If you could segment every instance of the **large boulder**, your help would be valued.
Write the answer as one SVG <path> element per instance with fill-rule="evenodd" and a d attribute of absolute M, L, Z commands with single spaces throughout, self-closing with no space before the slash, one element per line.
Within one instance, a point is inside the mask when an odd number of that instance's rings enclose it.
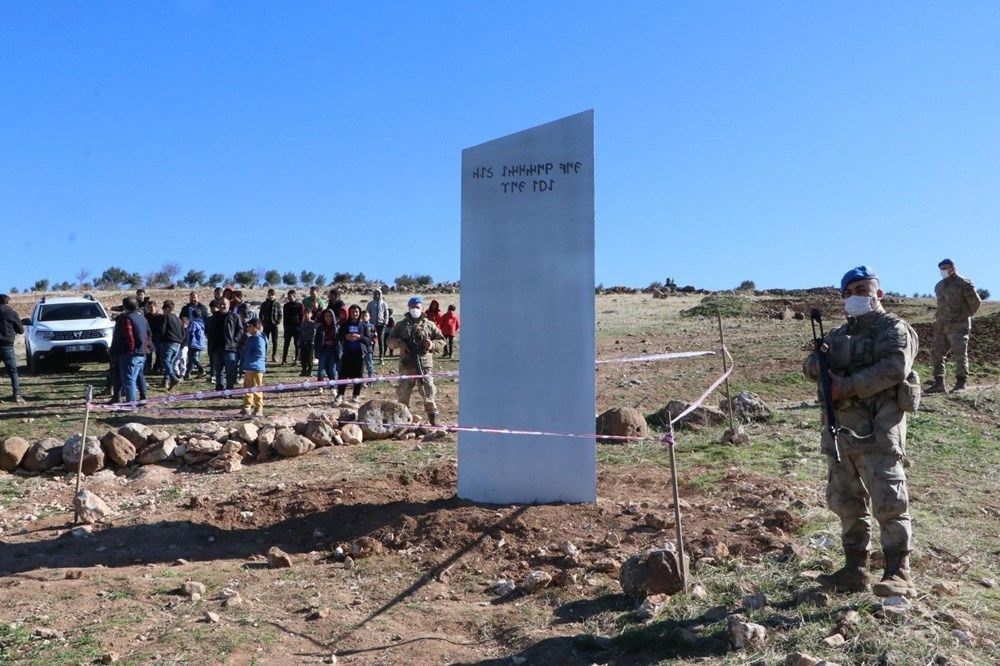
<path fill-rule="evenodd" d="M 153 435 L 153 430 L 144 424 L 134 422 L 125 424 L 118 429 L 118 434 L 132 443 L 136 450 L 142 450 Z"/>
<path fill-rule="evenodd" d="M 645 438 L 647 434 L 647 424 L 644 416 L 639 410 L 629 407 L 614 407 L 599 415 L 596 420 L 596 434 L 605 436 Z M 614 439 L 599 439 L 599 441 L 614 443 L 628 443 L 628 440 Z"/>
<path fill-rule="evenodd" d="M 171 437 L 162 442 L 155 442 L 149 445 L 137 455 L 137 462 L 144 465 L 162 463 L 173 459 L 176 453 L 177 448 L 177 444 L 175 439 Z"/>
<path fill-rule="evenodd" d="M 212 457 L 222 451 L 223 446 L 223 442 L 214 439 L 202 438 L 193 438 L 188 441 L 187 448 L 187 452 L 193 454 L 211 455 Z"/>
<path fill-rule="evenodd" d="M 282 430 L 278 432 L 272 445 L 273 449 L 280 455 L 284 457 L 294 457 L 302 455 L 309 452 L 315 448 L 315 444 L 307 438 L 297 434 L 290 430 Z"/>
<path fill-rule="evenodd" d="M 12 472 L 18 468 L 31 446 L 30 442 L 20 437 L 13 436 L 5 439 L 0 443 L 0 469 L 7 472 Z"/>
<path fill-rule="evenodd" d="M 86 437 L 86 447 L 82 443 L 82 434 L 76 434 L 67 439 L 63 446 L 62 455 L 64 469 L 70 472 L 76 472 L 82 454 L 83 458 L 82 470 L 84 474 L 91 474 L 98 471 L 104 467 L 105 456 L 97 437 L 91 436 Z"/>
<path fill-rule="evenodd" d="M 412 423 L 412 415 L 409 409 L 401 403 L 390 400 L 371 400 L 362 405 L 358 412 L 358 418 L 365 440 L 379 440 L 391 438 L 406 428 L 400 424 L 407 424 Z"/>
<path fill-rule="evenodd" d="M 664 549 L 654 549 L 647 552 L 631 556 L 621 567 L 619 573 L 619 579 L 624 593 L 637 597 L 642 598 L 657 594 L 674 595 L 684 589 L 679 558 L 675 551 Z M 687 563 L 685 559 L 685 574 Z"/>
<path fill-rule="evenodd" d="M 333 446 L 335 442 L 335 428 L 326 418 L 309 420 L 306 424 L 302 434 L 318 447 Z"/>
<path fill-rule="evenodd" d="M 722 412 L 711 407 L 699 406 L 679 420 L 677 425 L 695 428 L 710 425 L 719 425 L 725 422 L 726 418 Z M 686 410 L 690 405 L 681 401 L 671 400 L 662 408 L 646 417 L 648 424 L 659 427 L 664 427 L 671 421 Z"/>
<path fill-rule="evenodd" d="M 50 437 L 35 443 L 29 450 L 22 460 L 22 465 L 26 470 L 34 472 L 44 472 L 59 467 L 62 463 L 64 441 Z"/>
<path fill-rule="evenodd" d="M 113 431 L 108 431 L 101 440 L 102 445 L 107 455 L 116 465 L 124 467 L 131 463 L 136 458 L 137 452 L 136 448 L 129 439 Z"/>
<path fill-rule="evenodd" d="M 754 393 L 747 391 L 743 391 L 732 397 L 731 403 L 735 420 L 746 423 L 753 422 L 764 422 L 770 419 L 772 415 L 772 410 L 761 397 Z M 724 414 L 728 414 L 729 406 L 725 398 L 720 401 L 720 408 Z"/>

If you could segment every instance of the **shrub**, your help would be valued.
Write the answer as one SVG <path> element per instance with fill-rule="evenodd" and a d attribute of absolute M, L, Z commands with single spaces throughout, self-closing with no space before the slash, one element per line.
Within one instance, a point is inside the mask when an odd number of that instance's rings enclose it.
<path fill-rule="evenodd" d="M 298 279 L 295 273 L 290 271 L 285 273 L 282 277 L 282 281 L 286 286 L 293 287 L 298 284 Z"/>
<path fill-rule="evenodd" d="M 750 301 L 743 297 L 731 294 L 713 294 L 702 299 L 700 304 L 689 309 L 681 311 L 681 315 L 687 317 L 697 316 L 711 318 L 715 318 L 719 313 L 723 317 L 738 317 L 746 315 L 749 311 Z"/>
<path fill-rule="evenodd" d="M 315 278 L 315 282 L 314 282 L 317 287 L 324 287 L 327 283 L 326 276 L 323 274 L 317 274 Z"/>
<path fill-rule="evenodd" d="M 233 283 L 238 285 L 244 288 L 248 288 L 254 286 L 258 283 L 260 276 L 257 270 L 250 269 L 250 270 L 237 271 L 233 276 Z"/>
<path fill-rule="evenodd" d="M 366 275 L 362 272 L 357 273 L 359 274 L 354 275 L 353 280 L 354 283 L 361 284 L 367 282 Z"/>
<path fill-rule="evenodd" d="M 335 272 L 333 280 L 334 284 L 339 284 L 346 283 L 350 281 L 352 276 L 349 272 Z"/>
<path fill-rule="evenodd" d="M 187 272 L 182 281 L 187 286 L 192 288 L 205 283 L 205 272 L 192 269 Z"/>
<path fill-rule="evenodd" d="M 47 279 L 36 280 L 31 291 L 40 292 L 48 291 L 49 285 L 49 280 Z"/>
<path fill-rule="evenodd" d="M 414 277 L 414 280 L 418 286 L 426 287 L 431 286 L 434 282 L 433 278 L 429 275 L 420 275 Z"/>
<path fill-rule="evenodd" d="M 302 270 L 300 276 L 301 284 L 305 285 L 309 285 L 313 283 L 315 279 L 315 273 L 310 271 Z"/>
<path fill-rule="evenodd" d="M 736 289 L 738 291 L 756 291 L 756 286 L 754 280 L 743 280 Z"/>
<path fill-rule="evenodd" d="M 281 275 L 279 271 L 273 269 L 267 270 L 264 274 L 264 283 L 268 286 L 272 287 L 280 284 L 281 280 Z"/>
<path fill-rule="evenodd" d="M 977 292 L 982 301 L 989 300 L 990 296 L 989 290 L 981 288 L 977 290 Z"/>

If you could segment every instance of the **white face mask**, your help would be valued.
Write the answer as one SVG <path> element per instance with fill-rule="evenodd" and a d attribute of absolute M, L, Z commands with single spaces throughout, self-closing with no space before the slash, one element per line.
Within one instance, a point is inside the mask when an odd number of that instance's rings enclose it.
<path fill-rule="evenodd" d="M 409 314 L 415 319 L 420 317 L 423 311 L 419 308 L 410 308 L 409 310 Z"/>
<path fill-rule="evenodd" d="M 844 303 L 845 311 L 848 317 L 857 317 L 872 311 L 873 308 L 872 297 L 866 296 L 853 295 L 846 298 Z"/>
<path fill-rule="evenodd" d="M 949 277 L 950 272 L 946 269 L 940 269 L 939 273 L 940 273 L 942 279 Z"/>

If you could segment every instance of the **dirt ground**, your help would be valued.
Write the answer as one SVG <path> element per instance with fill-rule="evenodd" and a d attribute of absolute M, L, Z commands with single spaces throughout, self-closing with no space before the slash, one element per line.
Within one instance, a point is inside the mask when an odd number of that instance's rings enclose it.
<path fill-rule="evenodd" d="M 827 596 L 811 580 L 839 559 L 838 525 L 824 505 L 825 460 L 817 451 L 819 413 L 798 368 L 809 342 L 808 321 L 782 318 L 773 299 L 763 298 L 754 315 L 725 319 L 726 340 L 737 364 L 732 389 L 755 391 L 776 410 L 769 422 L 745 424 L 752 442 L 740 448 L 718 444 L 723 425 L 677 432 L 683 541 L 694 562 L 689 593 L 673 597 L 658 618 L 644 621 L 618 585 L 617 569 L 628 556 L 675 540 L 667 452 L 655 439 L 630 445 L 599 444 L 599 501 L 592 505 L 490 506 L 456 500 L 456 443 L 453 435 L 438 441 L 393 440 L 319 449 L 305 456 L 253 464 L 226 475 L 177 465 L 152 465 L 91 475 L 85 485 L 108 501 L 115 513 L 111 522 L 82 537 L 71 533 L 73 478 L 65 473 L 0 475 L 0 663 L 57 663 L 260 664 L 332 663 L 367 664 L 514 664 L 783 663 L 786 654 L 798 651 L 846 664 L 996 663 L 1000 621 L 1000 505 L 998 491 L 1000 404 L 996 359 L 973 357 L 973 391 L 929 398 L 911 419 L 908 470 L 917 547 L 912 560 L 920 595 L 902 617 L 886 618 L 872 595 Z M 718 348 L 715 319 L 680 316 L 701 297 L 655 299 L 639 293 L 598 296 L 598 358 Z M 672 362 L 597 366 L 598 410 L 624 405 L 652 413 L 671 399 L 692 400 L 722 371 L 718 356 Z M 101 367 L 87 366 L 25 379 L 26 406 L 0 406 L 0 436 L 66 437 L 80 428 L 82 386 L 100 380 Z M 214 401 L 187 412 L 98 416 L 92 426 L 98 435 L 129 420 L 182 433 L 208 420 L 235 423 L 236 401 Z M 726 639 L 726 617 L 738 613 L 768 628 L 768 640 L 759 650 L 735 650 Z M 301 415 L 330 407 L 330 396 L 309 392 L 267 398 L 268 418 Z M 553 584 L 534 593 L 491 591 L 500 579 L 518 583 L 536 569 L 554 576 Z M 848 609 L 860 612 L 863 625 L 840 646 L 823 643 Z M 457 382 L 440 381 L 442 420 L 457 419 Z M 928 302 L 905 300 L 893 306 L 919 325 L 933 320 Z M 269 568 L 264 554 L 275 545 L 292 556 L 291 568 Z M 269 370 L 268 383 L 294 380 L 295 370 L 283 365 Z M 205 584 L 203 598 L 194 601 L 180 589 L 187 580 Z M 781 310 L 809 307 L 808 298 L 780 297 Z M 368 397 L 391 397 L 390 385 L 365 389 Z M 457 369 L 461 356 L 440 362 L 438 369 Z M 955 585 L 953 594 L 933 590 L 941 580 Z M 581 552 L 567 557 L 567 540 Z M 355 555 L 345 563 L 337 547 Z M 441 304 L 461 302 L 449 293 Z M 1000 309 L 989 302 L 984 317 Z"/>

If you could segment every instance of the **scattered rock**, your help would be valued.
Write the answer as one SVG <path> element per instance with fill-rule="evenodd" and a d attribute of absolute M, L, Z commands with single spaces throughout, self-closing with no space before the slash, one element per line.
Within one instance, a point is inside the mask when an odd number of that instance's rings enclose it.
<path fill-rule="evenodd" d="M 256 442 L 259 436 L 259 429 L 253 422 L 244 422 L 237 429 L 236 436 L 242 441 L 248 444 L 251 444 Z"/>
<path fill-rule="evenodd" d="M 292 568 L 293 562 L 290 556 L 278 547 L 274 546 L 269 549 L 266 555 L 269 568 Z"/>
<path fill-rule="evenodd" d="M 669 598 L 667 595 L 656 595 L 645 598 L 639 605 L 635 613 L 638 619 L 646 621 L 651 620 L 660 615 L 663 611 Z"/>
<path fill-rule="evenodd" d="M 957 595 L 959 591 L 959 587 L 957 583 L 945 581 L 936 582 L 932 587 L 932 592 L 939 596 L 953 596 Z"/>
<path fill-rule="evenodd" d="M 839 647 L 845 644 L 846 640 L 844 636 L 839 633 L 835 633 L 823 639 L 822 638 L 822 643 L 830 647 Z"/>
<path fill-rule="evenodd" d="M 335 446 L 335 440 L 334 442 L 336 432 L 333 424 L 325 418 L 319 419 L 313 419 L 307 422 L 303 431 L 303 436 L 313 443 L 318 447 Z"/>
<path fill-rule="evenodd" d="M 81 521 L 87 524 L 95 524 L 106 520 L 111 514 L 111 510 L 104 500 L 89 490 L 83 489 L 78 492 L 74 498 L 74 508 Z"/>
<path fill-rule="evenodd" d="M 644 517 L 644 523 L 646 526 L 656 530 L 663 530 L 673 526 L 673 522 L 666 519 L 658 514 L 652 513 L 647 513 Z"/>
<path fill-rule="evenodd" d="M 532 593 L 549 585 L 552 581 L 552 576 L 547 572 L 540 570 L 536 570 L 531 572 L 521 581 L 520 588 L 528 593 Z"/>
<path fill-rule="evenodd" d="M 147 444 L 153 434 L 153 430 L 143 424 L 133 422 L 125 424 L 118 429 L 118 434 L 132 443 L 136 450 L 142 450 Z"/>
<path fill-rule="evenodd" d="M 0 470 L 8 472 L 12 472 L 18 468 L 31 447 L 31 444 L 26 439 L 16 436 L 5 438 L 0 445 Z"/>
<path fill-rule="evenodd" d="M 350 543 L 347 549 L 347 553 L 355 559 L 362 559 L 382 554 L 384 547 L 381 541 L 368 536 L 364 536 Z"/>
<path fill-rule="evenodd" d="M 48 627 L 35 627 L 34 634 L 39 638 L 45 640 L 60 640 L 65 637 L 61 631 Z"/>
<path fill-rule="evenodd" d="M 562 570 L 553 578 L 553 584 L 559 587 L 566 587 L 578 584 L 577 583 L 579 578 L 578 572 L 570 569 Z"/>
<path fill-rule="evenodd" d="M 516 588 L 516 584 L 512 581 L 507 579 L 500 579 L 491 585 L 488 589 L 488 591 L 499 596 L 505 596 L 514 592 Z"/>
<path fill-rule="evenodd" d="M 136 457 L 137 453 L 136 448 L 130 440 L 119 434 L 114 431 L 110 431 L 101 438 L 101 443 L 108 457 L 118 466 L 123 467 L 131 463 Z"/>
<path fill-rule="evenodd" d="M 615 574 L 619 568 L 619 563 L 615 560 L 611 558 L 602 558 L 595 562 L 593 566 L 594 571 L 611 575 Z"/>
<path fill-rule="evenodd" d="M 726 418 L 722 412 L 709 407 L 699 406 L 679 420 L 677 425 L 696 428 L 711 425 L 720 425 L 724 423 Z M 689 407 L 687 403 L 671 399 L 666 406 L 646 417 L 648 424 L 655 426 L 665 426 Z"/>
<path fill-rule="evenodd" d="M 194 456 L 198 455 L 203 456 L 214 456 L 221 452 L 223 447 L 223 442 L 213 439 L 199 437 L 189 439 L 187 445 L 185 456 Z"/>
<path fill-rule="evenodd" d="M 739 425 L 734 428 L 727 428 L 724 433 L 720 441 L 723 444 L 730 444 L 736 446 L 743 445 L 749 443 L 749 437 L 742 426 Z"/>
<path fill-rule="evenodd" d="M 707 598 L 708 594 L 706 589 L 702 583 L 698 582 L 692 585 L 689 589 L 689 594 L 692 598 L 702 600 Z"/>
<path fill-rule="evenodd" d="M 747 391 L 743 391 L 732 397 L 730 402 L 732 406 L 734 418 L 743 422 L 764 422 L 770 419 L 773 413 L 771 409 L 758 394 Z M 720 403 L 720 408 L 723 414 L 729 414 L 729 406 L 724 398 Z"/>
<path fill-rule="evenodd" d="M 100 658 L 100 663 L 105 664 L 110 664 L 118 662 L 120 659 L 119 653 L 113 651 L 109 651 L 102 654 Z"/>
<path fill-rule="evenodd" d="M 619 579 L 624 592 L 635 597 L 644 598 L 652 595 L 661 594 L 674 595 L 683 589 L 681 564 L 676 553 L 666 549 L 655 549 L 644 553 L 631 556 L 620 568 Z M 688 564 L 684 561 L 685 569 Z"/>
<path fill-rule="evenodd" d="M 732 646 L 736 649 L 741 650 L 745 649 L 752 650 L 758 650 L 763 648 L 766 640 L 767 633 L 765 628 L 758 624 L 745 622 L 738 616 L 729 616 L 727 623 L 727 635 Z"/>
<path fill-rule="evenodd" d="M 391 400 L 371 400 L 362 405 L 358 412 L 357 417 L 365 440 L 378 440 L 392 438 L 400 429 L 399 424 L 411 424 L 413 420 L 410 410 L 404 404 Z"/>
<path fill-rule="evenodd" d="M 997 588 L 997 580 L 990 578 L 981 578 L 976 581 L 982 586 L 989 589 Z"/>
<path fill-rule="evenodd" d="M 761 592 L 758 592 L 744 596 L 742 600 L 742 606 L 747 609 L 756 610 L 764 608 L 767 604 L 767 597 Z"/>
<path fill-rule="evenodd" d="M 956 629 L 951 632 L 952 636 L 956 639 L 959 644 L 963 646 L 971 646 L 973 643 L 973 638 L 971 634 L 964 630 Z"/>
<path fill-rule="evenodd" d="M 722 542 L 714 542 L 707 546 L 704 551 L 704 557 L 709 558 L 715 562 L 720 563 L 729 558 L 730 553 L 728 546 Z"/>
<path fill-rule="evenodd" d="M 631 407 L 612 407 L 596 418 L 596 434 L 600 436 L 643 438 L 647 436 L 647 424 L 645 418 L 639 410 Z M 624 444 L 631 443 L 627 440 L 617 439 L 607 439 L 599 437 L 598 441 L 609 443 Z"/>
<path fill-rule="evenodd" d="M 857 611 L 849 610 L 844 613 L 839 617 L 837 625 L 837 633 L 846 638 L 849 638 L 858 634 L 863 622 L 862 616 Z"/>
<path fill-rule="evenodd" d="M 49 437 L 35 443 L 24 456 L 21 463 L 24 469 L 33 472 L 43 472 L 56 468 L 62 464 L 62 453 L 64 442 L 55 438 Z"/>
<path fill-rule="evenodd" d="M 799 652 L 787 654 L 784 663 L 785 666 L 818 666 L 820 660 L 807 654 Z"/>
<path fill-rule="evenodd" d="M 270 447 L 275 439 L 278 430 L 272 425 L 268 424 L 260 428 L 256 443 L 257 443 L 258 447 Z"/>
<path fill-rule="evenodd" d="M 203 583 L 196 581 L 185 581 L 182 586 L 182 591 L 186 596 L 190 597 L 196 594 L 203 596 L 206 594 L 206 587 Z"/>
<path fill-rule="evenodd" d="M 572 558 L 578 557 L 580 553 L 579 549 L 576 545 L 571 542 L 567 540 L 560 543 L 559 546 L 559 550 L 565 555 Z"/>
<path fill-rule="evenodd" d="M 85 447 L 81 443 L 81 434 L 71 436 L 65 441 L 62 451 L 63 466 L 67 471 L 75 473 L 83 450 L 83 463 L 82 470 L 84 474 L 92 474 L 103 468 L 105 456 L 98 439 L 93 436 L 88 436 Z"/>
<path fill-rule="evenodd" d="M 364 436 L 362 428 L 358 424 L 348 423 L 350 424 L 342 425 L 340 433 L 342 438 L 343 444 L 350 445 L 359 445 L 363 442 Z"/>
<path fill-rule="evenodd" d="M 311 451 L 315 448 L 315 444 L 310 440 L 289 430 L 282 430 L 276 436 L 272 446 L 277 453 L 284 457 L 294 457 L 302 455 Z"/>
<path fill-rule="evenodd" d="M 222 453 L 209 461 L 207 465 L 208 468 L 219 472 L 230 473 L 241 469 L 242 465 L 242 456 L 237 452 L 229 452 L 227 453 Z"/>
<path fill-rule="evenodd" d="M 205 621 L 209 623 L 218 623 L 221 621 L 221 617 L 217 613 L 210 611 L 206 611 L 204 618 Z"/>
<path fill-rule="evenodd" d="M 163 429 L 154 429 L 151 433 L 147 441 L 150 443 L 158 443 L 166 441 L 168 439 L 170 439 L 171 435 L 167 430 Z"/>

